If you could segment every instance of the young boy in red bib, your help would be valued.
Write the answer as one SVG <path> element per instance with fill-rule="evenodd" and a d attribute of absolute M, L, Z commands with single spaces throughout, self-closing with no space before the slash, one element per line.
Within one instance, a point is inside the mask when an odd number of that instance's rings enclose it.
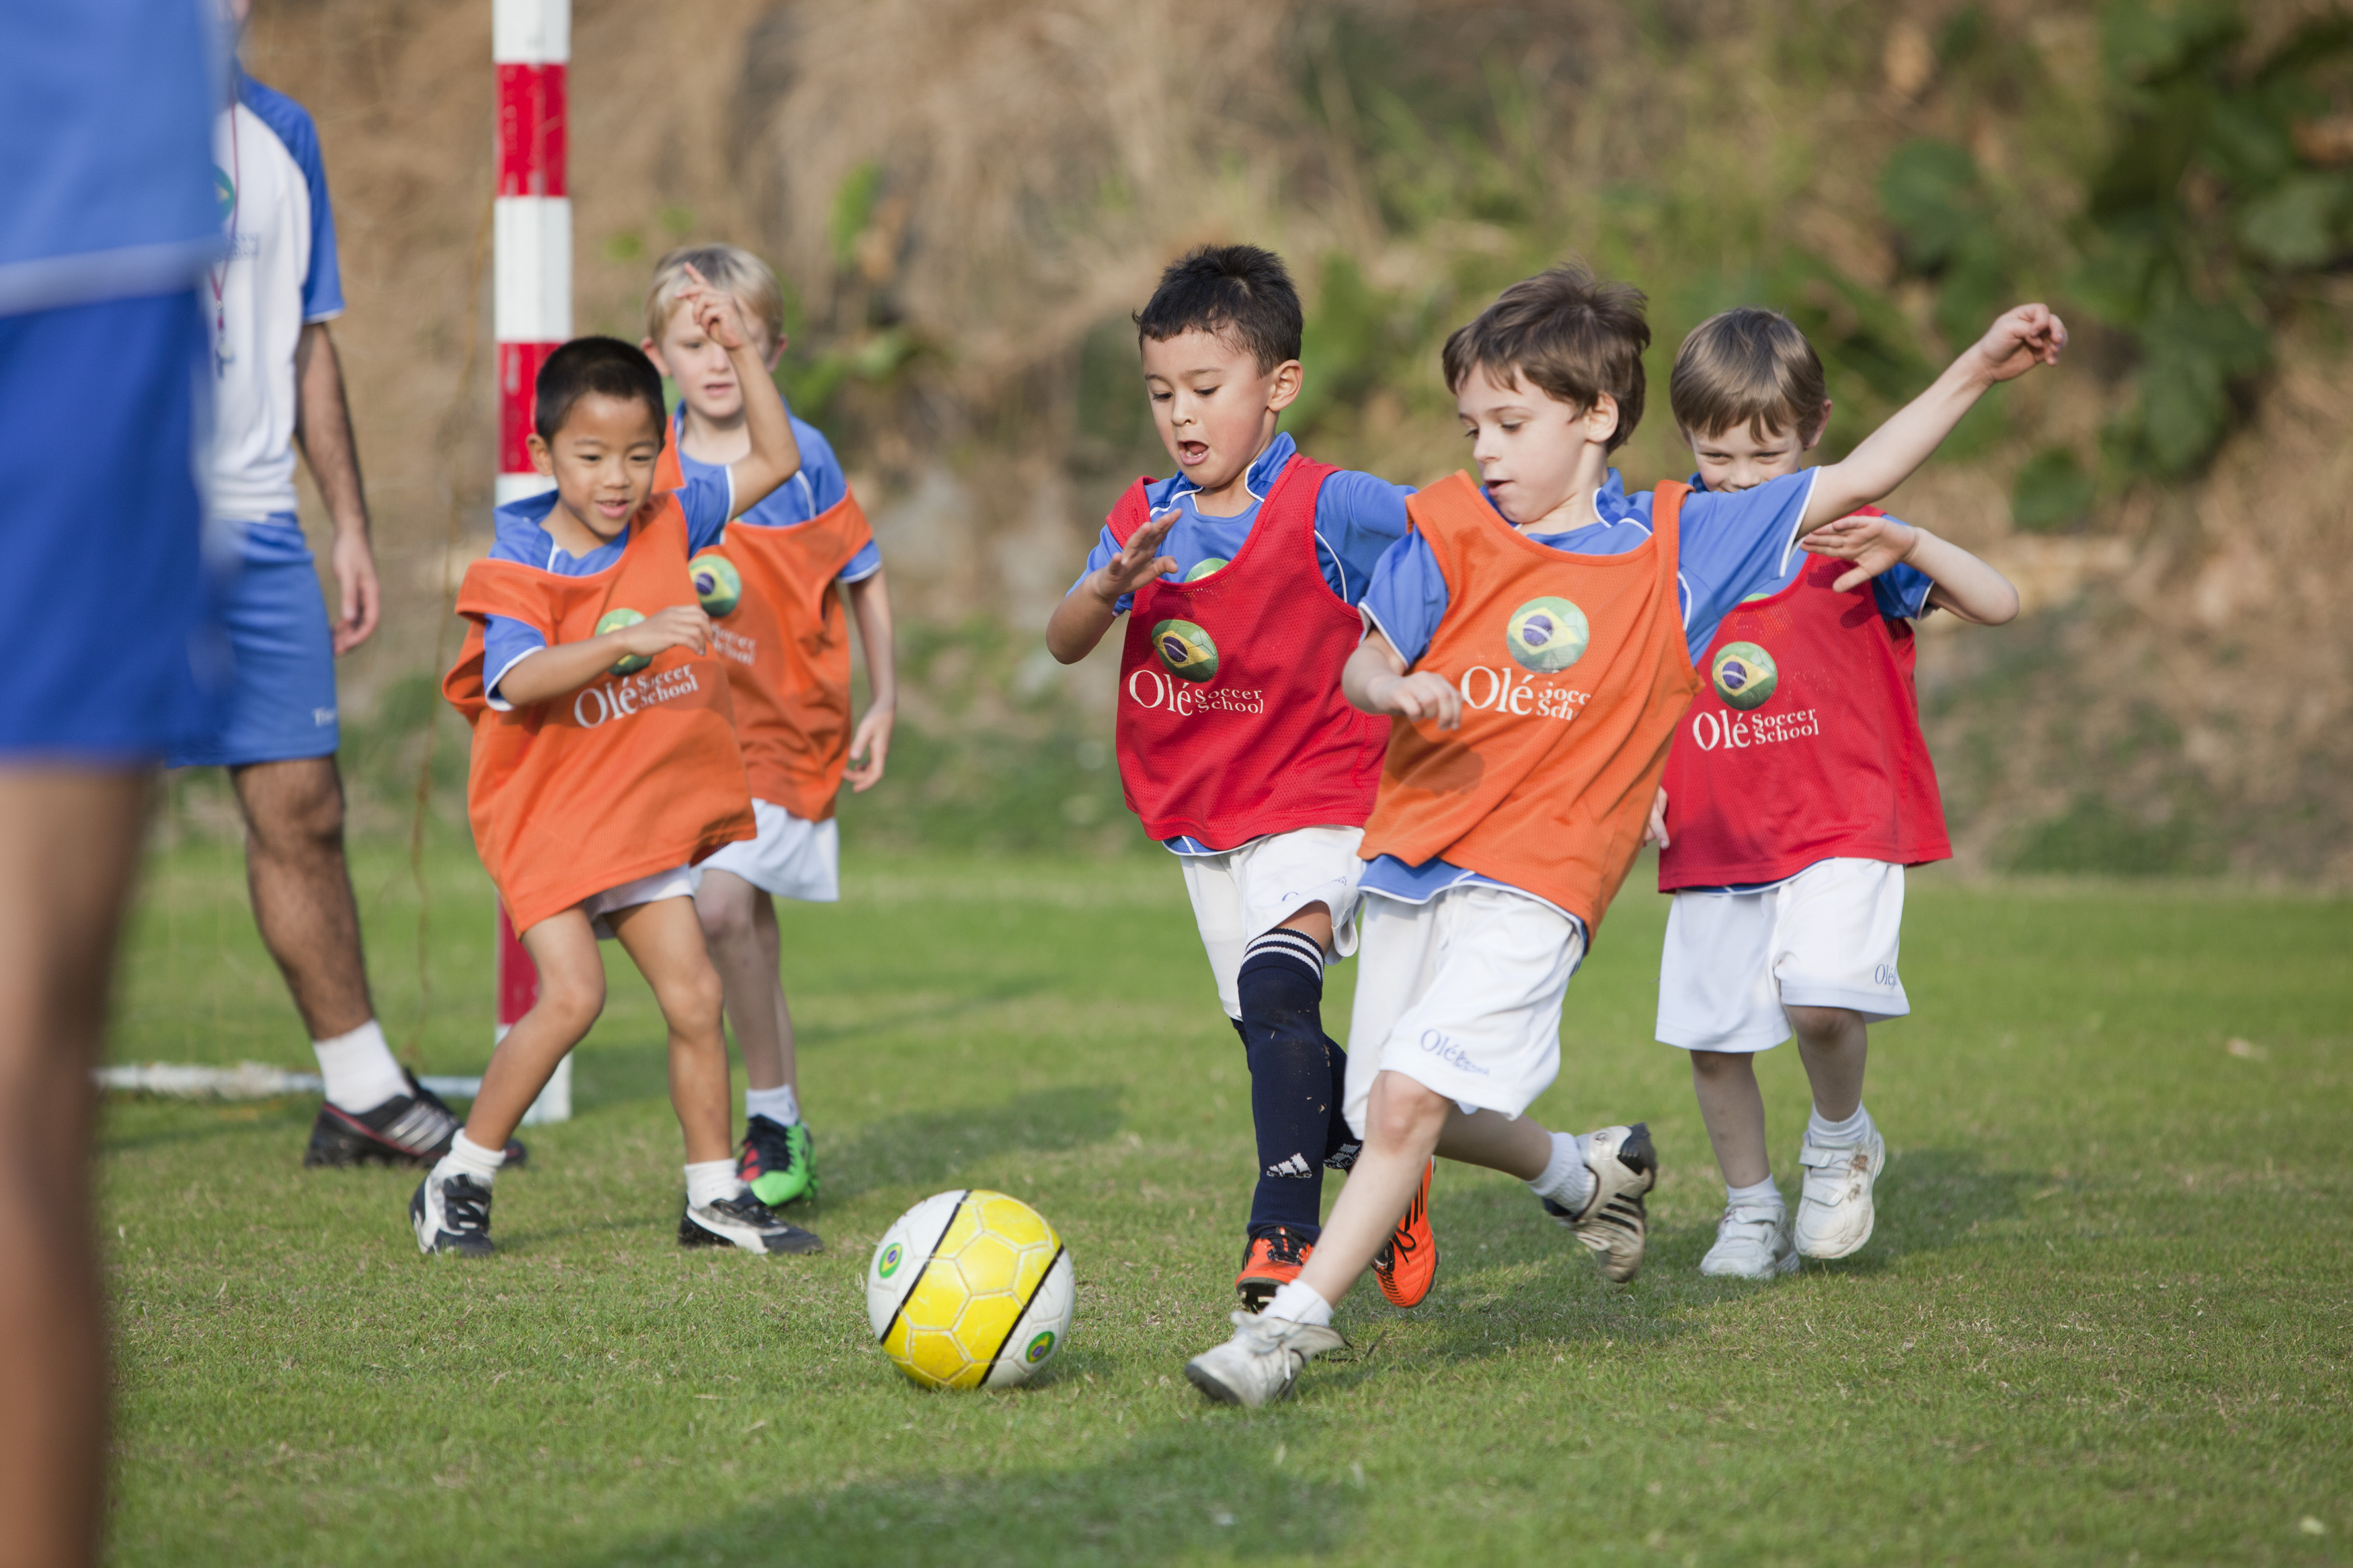
<path fill-rule="evenodd" d="M 829 445 L 813 425 L 789 418 L 798 468 L 690 563 L 733 695 L 737 732 L 751 788 L 757 836 L 724 847 L 695 868 L 695 900 L 746 1070 L 745 1126 L 737 1173 L 772 1208 L 817 1194 L 813 1144 L 800 1108 L 793 1026 L 780 975 L 781 946 L 774 898 L 831 903 L 839 899 L 839 841 L 835 798 L 845 778 L 860 793 L 882 778 L 896 706 L 890 607 L 879 550 Z M 678 389 L 680 403 L 656 483 L 669 489 L 714 474 L 749 451 L 748 395 L 733 360 L 683 304 L 695 276 L 734 299 L 761 363 L 771 372 L 785 349 L 782 290 L 774 273 L 754 255 L 733 246 L 709 245 L 673 251 L 659 262 L 647 300 L 645 352 Z M 872 699 L 851 733 L 851 660 L 845 604 L 856 617 L 866 657 Z"/>
<path fill-rule="evenodd" d="M 538 376 L 532 458 L 554 490 L 500 508 L 492 552 L 469 568 L 457 607 L 473 625 L 443 691 L 473 724 L 468 804 L 478 848 L 541 979 L 540 999 L 497 1046 L 466 1125 L 410 1200 L 410 1219 L 422 1251 L 489 1256 L 491 1196 L 507 1139 L 559 1062 L 594 1025 L 606 995 L 598 936 L 616 936 L 650 984 L 668 1026 L 670 1092 L 685 1139 L 687 1194 L 678 1230 L 681 1246 L 732 1245 L 756 1253 L 817 1250 L 818 1237 L 781 1222 L 737 1179 L 729 1134 L 729 1078 L 721 1023 L 722 990 L 691 903 L 690 867 L 754 831 L 750 792 L 733 728 L 728 689 L 689 570 L 689 556 L 721 535 L 730 515 L 763 499 L 799 466 L 782 404 L 759 364 L 733 301 L 695 281 L 686 307 L 748 374 L 752 449 L 740 462 L 675 490 L 654 485 L 666 423 L 659 376 L 638 347 L 608 338 L 576 339 L 550 356 Z"/>
<path fill-rule="evenodd" d="M 1357 1147 L 1340 1110 L 1347 1058 L 1320 1026 L 1324 968 L 1356 950 L 1359 846 L 1386 744 L 1386 726 L 1342 700 L 1337 677 L 1358 636 L 1357 606 L 1378 559 L 1406 531 L 1405 488 L 1308 460 L 1278 426 L 1301 389 L 1302 307 L 1282 262 L 1262 248 L 1200 247 L 1168 268 L 1137 321 L 1144 376 L 1159 435 L 1180 472 L 1167 480 L 1137 480 L 1112 512 L 1081 576 L 1050 618 L 1047 646 L 1065 664 L 1086 657 L 1122 614 L 1129 616 L 1116 698 L 1116 747 L 1127 801 L 1151 836 L 1178 856 L 1220 1001 L 1246 1048 L 1260 1166 L 1236 1291 L 1253 1310 L 1297 1274 L 1319 1237 L 1323 1171 L 1348 1169 Z M 1436 1269 L 1423 1179 L 1374 1261 L 1385 1296 L 1401 1308 L 1421 1301 Z"/>
<path fill-rule="evenodd" d="M 1846 460 L 1726 495 L 1672 484 L 1629 498 L 1608 461 L 1641 417 L 1647 328 L 1641 292 L 1567 265 L 1514 286 L 1446 343 L 1443 366 L 1483 482 L 1458 474 L 1412 498 L 1413 531 L 1385 556 L 1363 604 L 1368 629 L 1343 674 L 1350 702 L 1394 721 L 1377 806 L 1366 829 L 1363 962 L 1352 1022 L 1345 1110 L 1365 1144 L 1313 1258 L 1257 1315 L 1236 1313 L 1234 1338 L 1188 1363 L 1187 1377 L 1215 1400 L 1257 1405 L 1285 1394 L 1308 1358 L 1345 1342 L 1331 1326 L 1332 1306 L 1360 1278 L 1435 1154 L 1514 1173 L 1618 1282 L 1640 1269 L 1656 1156 L 1641 1122 L 1576 1137 L 1547 1131 L 1523 1112 L 1557 1077 L 1559 1014 L 1568 982 L 1636 855 L 1672 735 L 1699 684 L 1694 666 L 1732 606 L 1775 584 L 1797 539 L 1884 494 L 1920 465 L 1988 386 L 2057 357 L 2064 330 L 2041 305 L 2017 309 Z M 1854 546 L 1856 565 L 1875 573 L 1894 558 L 1885 540 Z"/>
<path fill-rule="evenodd" d="M 1869 1024 L 1909 1013 L 1897 963 L 1905 868 L 1949 857 L 1936 775 L 1917 719 L 1912 621 L 1937 607 L 1974 624 L 2000 625 L 2017 614 L 2017 594 L 1995 569 L 1952 543 L 1866 508 L 1810 535 L 1778 583 L 1725 615 L 1699 666 L 1703 684 L 1671 751 L 1651 833 L 1661 844 L 1660 890 L 1673 893 L 1661 973 L 1657 1038 L 1690 1052 L 1697 1097 L 1728 1191 L 1717 1237 L 1699 1267 L 1704 1275 L 1762 1279 L 1857 1250 L 1869 1239 L 1884 1144 L 1861 1099 Z M 1700 325 L 1679 349 L 1669 388 L 1672 412 L 1696 460 L 1694 490 L 1736 494 L 1796 472 L 1822 434 L 1831 408 L 1821 363 L 1801 331 L 1784 316 L 1755 308 L 1726 311 Z M 1769 1168 L 1754 1058 L 1795 1032 L 1814 1101 L 1799 1158 L 1804 1180 L 1794 1228 Z M 1883 548 L 1894 561 L 1874 577 L 1851 561 Z"/>

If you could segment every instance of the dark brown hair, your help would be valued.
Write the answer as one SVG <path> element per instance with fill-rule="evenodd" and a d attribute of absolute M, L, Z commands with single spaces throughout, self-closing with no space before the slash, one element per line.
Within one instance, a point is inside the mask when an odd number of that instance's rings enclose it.
<path fill-rule="evenodd" d="M 1198 247 L 1167 268 L 1147 303 L 1134 318 L 1141 341 L 1164 342 L 1194 329 L 1227 337 L 1252 353 L 1261 374 L 1300 356 L 1303 326 L 1303 310 L 1295 287 L 1283 263 L 1274 253 L 1254 246 Z"/>
<path fill-rule="evenodd" d="M 1615 401 L 1620 417 L 1607 446 L 1613 451 L 1630 438 L 1642 416 L 1646 383 L 1641 356 L 1651 342 L 1643 291 L 1628 283 L 1599 281 L 1583 263 L 1572 259 L 1508 288 L 1481 315 L 1449 337 L 1443 351 L 1443 369 L 1450 390 L 1458 392 L 1473 370 L 1484 369 L 1498 384 L 1510 384 L 1524 378 L 1551 397 L 1583 409 L 1591 409 L 1604 393 Z"/>
<path fill-rule="evenodd" d="M 534 427 L 543 441 L 553 442 L 573 408 L 582 398 L 593 395 L 641 403 L 650 414 L 659 439 L 667 437 L 669 424 L 660 375 L 638 346 L 611 337 L 592 335 L 572 340 L 551 353 L 539 371 L 535 384 Z"/>
<path fill-rule="evenodd" d="M 1784 314 L 1758 307 L 1741 307 L 1710 317 L 1688 335 L 1678 351 L 1670 383 L 1671 409 L 1680 429 L 1688 437 L 1720 436 L 1745 426 L 1759 441 L 1794 432 L 1804 447 L 1819 439 L 1826 419 L 1827 386 L 1823 365 L 1804 333 Z"/>

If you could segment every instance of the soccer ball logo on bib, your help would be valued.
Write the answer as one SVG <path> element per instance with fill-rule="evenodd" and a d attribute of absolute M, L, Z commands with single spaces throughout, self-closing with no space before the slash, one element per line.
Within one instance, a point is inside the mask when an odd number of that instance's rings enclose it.
<path fill-rule="evenodd" d="M 691 580 L 701 605 L 707 615 L 715 619 L 726 617 L 739 605 L 743 591 L 740 572 L 731 561 L 719 553 L 707 552 L 695 557 L 689 563 Z"/>
<path fill-rule="evenodd" d="M 606 613 L 596 624 L 595 634 L 600 636 L 641 622 L 646 618 L 642 613 L 628 607 L 617 607 Z M 625 655 L 609 667 L 608 672 L 617 677 L 631 674 L 647 668 L 651 661 L 649 656 Z"/>
<path fill-rule="evenodd" d="M 1182 581 L 1188 583 L 1196 582 L 1210 576 L 1231 563 L 1229 558 L 1208 557 L 1204 559 L 1185 574 Z"/>
<path fill-rule="evenodd" d="M 1193 622 L 1171 618 L 1155 624 L 1151 632 L 1152 642 L 1159 658 L 1171 673 L 1183 679 L 1197 684 L 1212 680 L 1219 670 L 1219 651 L 1208 632 Z"/>
<path fill-rule="evenodd" d="M 1589 625 L 1584 611 L 1567 599 L 1546 595 L 1527 602 L 1513 612 L 1507 623 L 1505 640 L 1511 658 L 1523 668 L 1534 673 L 1555 673 L 1571 667 L 1584 655 L 1589 640 Z"/>
<path fill-rule="evenodd" d="M 1778 687 L 1778 666 L 1770 654 L 1756 643 L 1737 642 L 1725 646 L 1711 661 L 1710 675 L 1715 692 L 1728 706 L 1744 711 L 1757 709 L 1771 698 Z"/>

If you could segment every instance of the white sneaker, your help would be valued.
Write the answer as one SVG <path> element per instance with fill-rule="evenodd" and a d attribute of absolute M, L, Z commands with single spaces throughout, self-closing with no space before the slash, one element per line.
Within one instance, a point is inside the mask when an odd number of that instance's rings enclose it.
<path fill-rule="evenodd" d="M 1316 1354 L 1345 1345 L 1345 1338 L 1333 1328 L 1236 1310 L 1231 1318 L 1237 1331 L 1230 1341 L 1194 1358 L 1187 1363 L 1186 1377 L 1215 1402 L 1258 1407 L 1286 1396 L 1302 1367 Z"/>
<path fill-rule="evenodd" d="M 1796 1250 L 1807 1258 L 1833 1259 L 1847 1257 L 1863 1247 L 1873 1235 L 1875 1219 L 1872 1188 L 1885 1162 L 1884 1143 L 1874 1125 L 1867 1125 L 1863 1137 L 1853 1143 L 1827 1146 L 1808 1141 L 1799 1155 L 1805 1173 L 1795 1226 Z"/>
<path fill-rule="evenodd" d="M 689 1200 L 681 1214 L 678 1236 L 681 1247 L 732 1246 L 755 1255 L 814 1253 L 822 1250 L 822 1240 L 815 1234 L 780 1219 L 745 1186 L 735 1196 L 696 1206 Z"/>
<path fill-rule="evenodd" d="M 1786 1208 L 1777 1205 L 1770 1208 L 1728 1206 L 1719 1223 L 1716 1239 L 1699 1265 L 1702 1276 L 1761 1279 L 1796 1271 L 1800 1261 L 1794 1248 L 1791 1227 Z"/>
<path fill-rule="evenodd" d="M 1646 1207 L 1643 1196 L 1656 1184 L 1656 1154 L 1645 1122 L 1608 1128 L 1587 1135 L 1587 1164 L 1594 1178 L 1594 1187 L 1582 1209 L 1574 1212 L 1548 1198 L 1540 1200 L 1546 1212 L 1575 1233 L 1578 1241 L 1595 1254 L 1606 1279 L 1613 1282 L 1628 1282 L 1641 1268 L 1646 1244 Z"/>

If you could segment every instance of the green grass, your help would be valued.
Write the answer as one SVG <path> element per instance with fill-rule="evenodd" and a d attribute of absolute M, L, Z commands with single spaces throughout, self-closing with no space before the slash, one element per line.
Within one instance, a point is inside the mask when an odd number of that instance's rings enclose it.
<path fill-rule="evenodd" d="M 1221 1336 L 1250 1170 L 1244 1064 L 1216 1006 L 1174 868 L 1135 856 L 1105 864 L 854 858 L 839 908 L 787 911 L 785 962 L 826 1188 L 817 1259 L 683 1257 L 672 1243 L 680 1156 L 651 1004 L 626 965 L 580 1062 L 577 1119 L 536 1131 L 532 1167 L 500 1183 L 495 1262 L 420 1260 L 402 1220 L 412 1173 L 302 1172 L 309 1104 L 111 1106 L 101 1165 L 120 1354 L 113 1553 L 122 1563 L 1555 1563 L 2345 1562 L 2353 1534 L 2353 1423 L 2348 1409 L 2353 904 L 2188 887 L 1915 882 L 1905 969 L 1918 1016 L 1881 1030 L 1869 1099 L 1894 1151 L 1875 1240 L 1855 1258 L 1761 1289 L 1697 1277 L 1721 1195 L 1679 1055 L 1649 1040 L 1662 900 L 1630 892 L 1569 994 L 1562 1079 L 1535 1113 L 1568 1128 L 1647 1116 L 1666 1160 L 1649 1269 L 1631 1288 L 1610 1289 L 1514 1182 L 1449 1166 L 1433 1189 L 1441 1273 L 1430 1302 L 1402 1316 L 1363 1288 L 1339 1313 L 1356 1352 L 1311 1367 L 1292 1404 L 1257 1414 L 1208 1407 L 1180 1378 L 1182 1359 Z M 1030 1199 L 1064 1231 L 1082 1282 L 1071 1346 L 1044 1385 L 1008 1395 L 928 1395 L 903 1383 L 869 1342 L 860 1282 L 876 1237 L 914 1199 L 955 1184 L 993 1184 Z M 305 1063 L 300 1030 L 246 915 L 235 850 L 198 839 L 158 858 L 127 952 L 117 1058 Z M 417 901 L 400 853 L 363 845 L 356 862 L 385 1018 L 431 1070 L 478 1070 L 489 1038 L 489 890 L 462 846 L 429 857 L 431 999 L 417 993 Z M 1805 1103 L 1798 1063 L 1782 1049 L 1762 1069 L 1785 1183 Z M 1345 1032 L 1347 968 L 1329 1008 Z"/>

